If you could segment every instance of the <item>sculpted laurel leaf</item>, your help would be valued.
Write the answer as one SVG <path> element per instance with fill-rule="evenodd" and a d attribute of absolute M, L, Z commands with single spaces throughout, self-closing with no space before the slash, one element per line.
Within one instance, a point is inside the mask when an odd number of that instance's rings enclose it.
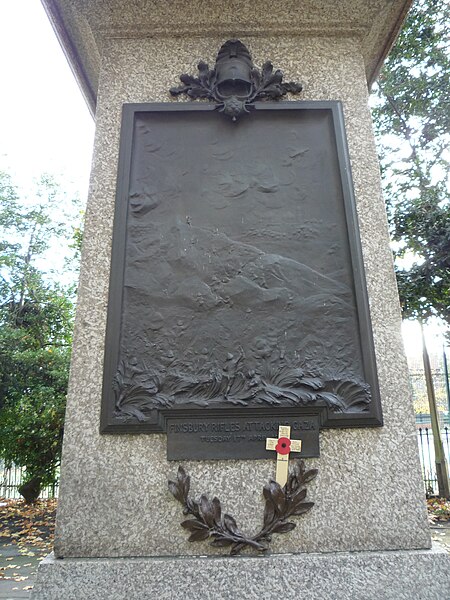
<path fill-rule="evenodd" d="M 214 521 L 217 525 L 219 525 L 221 521 L 221 504 L 218 498 L 214 497 L 212 501 L 212 509 L 213 513 Z"/>
<path fill-rule="evenodd" d="M 292 497 L 292 501 L 294 504 L 298 504 L 305 499 L 305 498 L 307 494 L 307 490 L 305 489 L 301 489 L 301 490 L 296 492 L 294 496 Z"/>
<path fill-rule="evenodd" d="M 218 538 L 216 539 L 210 543 L 211 546 L 216 547 L 226 547 L 232 545 L 234 542 L 230 539 Z"/>
<path fill-rule="evenodd" d="M 231 546 L 230 555 L 239 554 L 244 548 L 251 548 L 259 552 L 267 552 L 274 533 L 288 533 L 295 528 L 296 524 L 286 520 L 292 516 L 301 516 L 313 508 L 314 502 L 304 502 L 307 492 L 303 485 L 313 479 L 317 474 L 317 469 L 305 470 L 304 461 L 293 461 L 287 484 L 283 488 L 276 482 L 272 480 L 262 488 L 265 501 L 263 524 L 261 531 L 252 537 L 247 536 L 239 531 L 236 521 L 230 514 L 222 514 L 221 502 L 215 496 L 211 502 L 206 495 L 202 495 L 197 502 L 187 495 L 189 490 L 189 477 L 181 466 L 178 470 L 177 481 L 168 481 L 169 490 L 175 498 L 183 504 L 185 514 L 190 514 L 195 518 L 182 521 L 181 526 L 190 532 L 188 542 L 203 541 L 209 538 L 213 538 L 210 545 L 217 548 L 227 547 Z"/>
<path fill-rule="evenodd" d="M 186 520 L 181 523 L 182 527 L 191 531 L 202 530 L 208 530 L 208 527 L 203 523 L 197 520 Z"/>
<path fill-rule="evenodd" d="M 317 475 L 318 473 L 318 469 L 310 469 L 312 470 L 308 470 L 303 476 L 302 481 L 304 484 L 308 483 L 314 479 Z"/>
<path fill-rule="evenodd" d="M 183 483 L 187 476 L 185 471 L 182 466 L 179 466 L 177 473 L 177 478 L 180 483 Z"/>
<path fill-rule="evenodd" d="M 266 499 L 264 514 L 263 520 L 264 526 L 266 526 L 270 524 L 273 520 L 275 515 L 275 507 L 273 502 L 272 499 L 268 499 L 267 501 Z"/>
<path fill-rule="evenodd" d="M 292 522 L 280 522 L 272 529 L 273 533 L 286 533 L 292 530 L 296 527 L 296 524 Z"/>
<path fill-rule="evenodd" d="M 236 555 L 244 548 L 246 544 L 244 543 L 235 543 L 232 548 L 230 554 L 232 555 Z"/>
<path fill-rule="evenodd" d="M 225 514 L 223 518 L 224 525 L 226 529 L 228 529 L 231 533 L 235 533 L 238 531 L 237 524 L 235 520 L 231 515 Z"/>
<path fill-rule="evenodd" d="M 281 513 L 283 512 L 285 505 L 285 495 L 280 485 L 274 481 L 270 481 L 269 485 L 271 496 L 278 512 Z"/>
<path fill-rule="evenodd" d="M 206 495 L 201 495 L 199 505 L 200 509 L 200 513 L 204 521 L 209 528 L 213 527 L 214 523 L 214 516 L 212 506 Z"/>
<path fill-rule="evenodd" d="M 305 502 L 301 504 L 300 504 L 298 508 L 292 514 L 295 516 L 299 516 L 304 514 L 310 510 L 311 510 L 315 503 L 311 502 Z"/>
<path fill-rule="evenodd" d="M 188 540 L 189 542 L 200 541 L 206 540 L 209 537 L 210 533 L 208 529 L 203 529 L 205 530 L 197 530 L 192 533 L 189 537 Z"/>
<path fill-rule="evenodd" d="M 184 498 L 182 493 L 177 483 L 174 482 L 169 480 L 168 485 L 169 490 L 171 493 L 178 501 L 183 502 Z"/>

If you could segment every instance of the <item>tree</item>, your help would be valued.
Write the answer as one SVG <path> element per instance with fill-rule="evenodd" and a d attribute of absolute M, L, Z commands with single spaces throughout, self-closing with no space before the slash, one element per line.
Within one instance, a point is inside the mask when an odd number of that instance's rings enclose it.
<path fill-rule="evenodd" d="M 450 5 L 447 0 L 416 0 L 409 13 L 402 31 L 380 75 L 375 91 L 374 123 L 379 145 L 383 184 L 392 238 L 395 243 L 394 256 L 403 317 L 417 319 L 422 326 L 423 358 L 432 425 L 436 459 L 436 466 L 440 496 L 450 497 L 447 467 L 439 426 L 435 395 L 428 354 L 423 333 L 423 323 L 433 316 L 439 317 L 450 327 L 450 95 L 450 36 L 448 30 L 450 19 Z"/>
<path fill-rule="evenodd" d="M 383 68 L 375 89 L 374 121 L 380 153 L 384 193 L 387 205 L 392 238 L 395 242 L 396 273 L 404 317 L 425 321 L 432 316 L 441 317 L 450 328 L 450 38 L 448 24 L 450 20 L 450 5 L 447 0 L 415 0 L 397 41 Z"/>
<path fill-rule="evenodd" d="M 19 491 L 29 503 L 36 500 L 43 486 L 54 484 L 60 459 L 72 331 L 74 288 L 55 283 L 51 271 L 45 268 L 48 263 L 48 251 L 63 241 L 68 247 L 70 230 L 64 223 L 63 214 L 59 220 L 54 217 L 60 210 L 61 195 L 55 183 L 48 177 L 42 178 L 36 191 L 36 201 L 31 204 L 21 202 L 17 191 L 6 174 L 0 174 L 0 240 L 0 303 L 0 456 L 7 465 L 13 463 L 26 469 L 24 482 Z"/>

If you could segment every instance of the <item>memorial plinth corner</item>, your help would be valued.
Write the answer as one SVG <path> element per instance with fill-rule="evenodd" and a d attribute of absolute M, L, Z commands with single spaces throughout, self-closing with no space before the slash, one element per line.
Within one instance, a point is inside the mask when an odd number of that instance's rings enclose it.
<path fill-rule="evenodd" d="M 195 598 L 261 598 L 287 593 L 310 598 L 419 599 L 432 600 L 443 598 L 450 587 L 450 559 L 438 549 L 431 549 L 407 372 L 400 332 L 400 314 L 367 93 L 400 27 L 410 3 L 403 0 L 296 2 L 290 0 L 282 3 L 152 2 L 123 3 L 118 0 L 43 0 L 46 9 L 96 121 L 95 146 L 86 219 L 75 336 L 67 410 L 54 555 L 42 562 L 33 596 L 37 600 L 66 600 L 88 598 L 172 598 L 185 595 Z M 205 541 L 190 543 L 180 524 L 180 509 L 167 490 L 167 481 L 177 466 L 167 459 L 167 436 L 161 419 L 149 434 L 147 426 L 121 432 L 117 414 L 112 415 L 113 431 L 103 432 L 100 427 L 111 264 L 112 242 L 119 172 L 123 105 L 186 104 L 191 101 L 171 97 L 168 90 L 178 83 L 180 73 L 194 73 L 201 59 L 213 65 L 219 47 L 233 37 L 247 45 L 258 68 L 268 59 L 283 70 L 285 81 L 302 81 L 301 102 L 337 103 L 342 109 L 364 282 L 367 287 L 367 307 L 381 409 L 371 424 L 320 429 L 320 454 L 312 451 L 306 465 L 319 469 L 319 475 L 307 488 L 315 507 L 297 521 L 297 527 L 285 535 L 274 536 L 269 556 L 228 557 Z M 192 476 L 192 495 L 216 495 L 248 532 L 259 530 L 264 504 L 259 492 L 270 477 L 275 477 L 275 453 L 268 451 L 267 460 L 179 459 Z M 165 305 L 142 320 L 142 331 L 154 342 L 165 325 Z M 230 359 L 245 389 L 264 384 L 251 366 L 240 373 L 240 351 L 233 351 Z M 181 169 L 178 165 L 178 181 L 162 181 L 162 169 L 148 180 L 172 187 L 172 198 L 182 198 Z M 131 362 L 132 375 L 146 382 L 147 396 L 156 397 L 147 379 L 152 366 Z M 187 213 L 182 224 L 176 212 L 168 231 L 182 236 L 191 226 Z M 274 211 L 269 183 L 257 181 L 252 188 L 265 187 L 263 202 Z M 191 390 L 180 367 L 175 390 Z M 136 293 L 130 302 L 139 297 L 139 276 L 124 283 Z M 184 415 L 167 416 L 168 426 L 181 427 Z M 263 441 L 277 436 L 277 428 L 257 433 Z M 228 362 L 217 377 L 220 385 L 230 372 Z M 167 375 L 173 355 L 161 353 Z M 255 114 L 258 120 L 264 111 L 242 116 L 244 128 Z M 137 238 L 136 246 L 154 241 L 152 236 Z M 308 417 L 312 428 L 322 418 L 315 413 Z M 144 141 L 150 157 L 153 141 L 151 134 Z M 272 218 L 271 239 L 281 234 Z M 224 249 L 218 235 L 213 239 L 218 253 Z M 183 448 L 174 447 L 174 458 L 183 457 Z M 280 103 L 290 103 L 298 98 L 288 94 Z M 301 426 L 290 435 L 301 440 Z M 184 154 L 196 155 L 195 143 Z M 299 212 L 298 236 L 304 232 Z M 267 352 L 265 344 L 258 344 L 260 354 Z M 130 408 L 123 421 L 134 418 Z M 217 175 L 218 186 L 228 184 Z M 204 356 L 211 354 L 213 339 Z M 136 183 L 140 173 L 131 171 Z M 228 386 L 224 396 L 233 397 Z"/>

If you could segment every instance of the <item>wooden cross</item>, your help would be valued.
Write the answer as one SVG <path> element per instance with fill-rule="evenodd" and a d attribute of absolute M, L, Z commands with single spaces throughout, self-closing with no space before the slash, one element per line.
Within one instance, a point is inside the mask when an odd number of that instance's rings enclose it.
<path fill-rule="evenodd" d="M 276 482 L 282 487 L 286 484 L 288 475 L 289 456 L 290 452 L 301 452 L 302 444 L 302 440 L 290 440 L 290 426 L 279 426 L 278 438 L 266 438 L 266 450 L 275 450 L 277 454 Z"/>

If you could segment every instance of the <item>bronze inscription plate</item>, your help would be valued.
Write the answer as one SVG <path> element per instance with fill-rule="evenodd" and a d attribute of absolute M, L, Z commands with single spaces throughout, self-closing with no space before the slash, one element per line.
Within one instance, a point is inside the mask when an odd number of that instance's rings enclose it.
<path fill-rule="evenodd" d="M 262 417 L 254 416 L 250 418 L 238 415 L 233 417 L 222 416 L 218 417 L 184 418 L 168 418 L 167 423 L 168 442 L 167 449 L 167 456 L 169 460 L 193 460 L 202 459 L 206 456 L 210 459 L 225 459 L 231 456 L 237 456 L 241 459 L 261 459 L 274 458 L 266 451 L 266 439 L 270 437 L 277 437 L 279 425 L 290 425 L 292 439 L 302 439 L 301 457 L 306 458 L 319 456 L 319 419 L 317 415 L 304 415 L 297 417 L 286 417 L 281 420 L 268 417 Z"/>

